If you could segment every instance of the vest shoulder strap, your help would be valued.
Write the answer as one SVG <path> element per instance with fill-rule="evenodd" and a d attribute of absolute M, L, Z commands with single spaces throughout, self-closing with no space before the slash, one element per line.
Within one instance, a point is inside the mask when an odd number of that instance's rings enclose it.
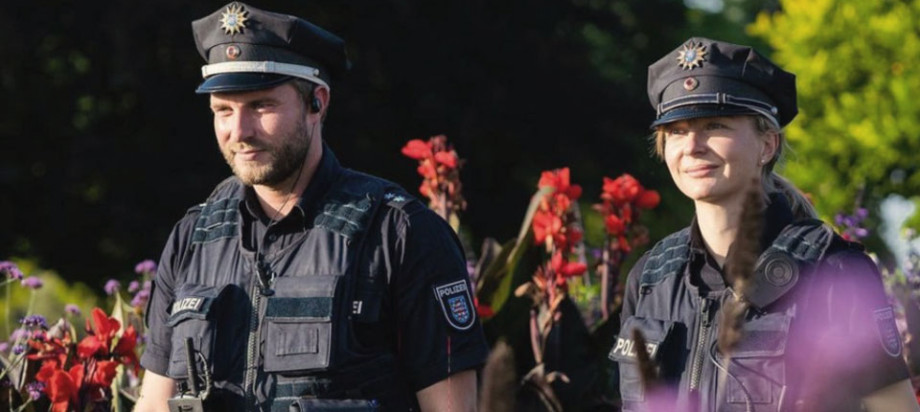
<path fill-rule="evenodd" d="M 687 263 L 689 259 L 689 246 L 690 230 L 689 227 L 681 230 L 666 237 L 657 243 L 651 250 L 641 273 L 640 286 L 652 285 L 660 282 L 669 276 L 679 273 Z"/>
<path fill-rule="evenodd" d="M 406 194 L 395 184 L 380 178 L 349 169 L 344 169 L 341 175 L 327 194 L 323 199 L 321 208 L 314 219 L 314 226 L 325 228 L 348 238 L 353 238 L 366 230 L 371 221 L 376 209 L 375 205 L 379 202 L 385 202 L 389 205 L 395 204 L 397 200 L 408 201 L 410 197 Z"/>
<path fill-rule="evenodd" d="M 832 229 L 819 220 L 809 219 L 791 224 L 785 227 L 770 246 L 758 258 L 753 276 L 745 298 L 755 307 L 763 309 L 779 299 L 793 288 L 802 276 L 807 276 L 818 261 L 824 257 L 828 249 L 834 242 L 835 236 Z"/>
<path fill-rule="evenodd" d="M 235 237 L 238 233 L 238 204 L 242 196 L 243 185 L 234 175 L 219 183 L 209 196 L 206 202 L 191 208 L 189 212 L 198 210 L 199 214 L 196 220 L 192 236 L 192 243 L 204 243 L 227 237 Z"/>

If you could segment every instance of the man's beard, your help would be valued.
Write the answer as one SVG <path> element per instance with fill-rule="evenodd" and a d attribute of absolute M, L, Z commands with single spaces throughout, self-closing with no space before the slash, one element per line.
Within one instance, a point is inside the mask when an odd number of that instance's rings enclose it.
<path fill-rule="evenodd" d="M 312 135 L 303 121 L 299 121 L 294 130 L 286 136 L 275 146 L 257 141 L 252 144 L 237 144 L 233 149 L 255 148 L 267 151 L 271 159 L 268 164 L 239 166 L 235 163 L 233 150 L 229 148 L 222 151 L 226 161 L 230 166 L 234 174 L 246 185 L 254 185 L 275 186 L 283 182 L 301 169 L 309 151 Z"/>

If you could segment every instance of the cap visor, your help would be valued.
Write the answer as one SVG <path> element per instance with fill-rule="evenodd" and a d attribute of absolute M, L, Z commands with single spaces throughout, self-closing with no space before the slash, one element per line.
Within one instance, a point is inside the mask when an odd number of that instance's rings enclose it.
<path fill-rule="evenodd" d="M 265 89 L 273 87 L 292 79 L 291 76 L 269 73 L 221 73 L 209 77 L 196 89 L 196 93 L 200 94 L 226 92 L 238 92 Z"/>
<path fill-rule="evenodd" d="M 730 105 L 701 104 L 676 108 L 665 113 L 651 124 L 649 128 L 654 128 L 658 126 L 677 121 L 699 118 L 710 117 L 720 117 L 744 115 L 757 115 L 758 113 L 748 108 Z"/>

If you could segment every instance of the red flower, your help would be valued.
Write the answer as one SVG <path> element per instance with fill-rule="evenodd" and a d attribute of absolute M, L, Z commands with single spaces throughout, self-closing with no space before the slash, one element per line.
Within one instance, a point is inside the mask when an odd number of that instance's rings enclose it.
<path fill-rule="evenodd" d="M 654 208 L 658 205 L 660 201 L 660 197 L 657 191 L 653 190 L 644 190 L 638 197 L 636 200 L 636 206 L 643 209 L 650 209 Z"/>
<path fill-rule="evenodd" d="M 56 412 L 67 412 L 71 401 L 77 403 L 78 385 L 83 380 L 82 365 L 73 366 L 69 372 L 59 369 L 51 362 L 44 362 L 42 367 L 36 375 L 36 380 L 45 383 L 44 391 L 51 401 L 51 411 Z"/>
<path fill-rule="evenodd" d="M 482 319 L 487 319 L 494 316 L 494 312 L 492 308 L 488 305 L 482 304 L 479 302 L 478 297 L 474 297 L 474 306 L 476 307 L 477 313 Z"/>
<path fill-rule="evenodd" d="M 549 212 L 538 210 L 535 214 L 533 219 L 532 226 L 534 233 L 535 245 L 545 244 L 547 238 L 552 239 L 560 235 L 562 228 L 562 220 L 557 216 Z"/>
<path fill-rule="evenodd" d="M 579 198 L 582 192 L 580 185 L 570 185 L 570 173 L 569 168 L 565 168 L 557 169 L 550 171 L 546 171 L 542 172 L 541 177 L 538 183 L 538 188 L 552 187 L 559 193 L 565 194 L 570 200 L 575 200 Z"/>
<path fill-rule="evenodd" d="M 432 156 L 431 144 L 419 139 L 409 140 L 401 150 L 401 152 L 406 156 L 418 160 L 422 160 Z"/>
<path fill-rule="evenodd" d="M 587 269 L 586 263 L 570 262 L 564 259 L 561 252 L 557 252 L 552 256 L 550 264 L 555 273 L 565 279 L 583 274 Z"/>
<path fill-rule="evenodd" d="M 611 179 L 604 177 L 603 189 L 604 194 L 618 206 L 627 203 L 631 203 L 642 190 L 641 186 L 635 178 L 628 174 L 624 174 L 616 179 Z"/>
<path fill-rule="evenodd" d="M 614 214 L 609 214 L 605 219 L 605 223 L 606 229 L 609 234 L 613 236 L 618 236 L 623 234 L 625 230 L 625 225 L 624 221 Z"/>
<path fill-rule="evenodd" d="M 81 358 L 87 358 L 92 357 L 98 354 L 104 356 L 108 355 L 110 346 L 113 339 L 121 326 L 118 320 L 107 316 L 105 312 L 98 308 L 94 308 L 92 312 L 92 317 L 94 322 L 91 326 L 89 319 L 86 320 L 86 328 L 91 334 L 87 336 L 79 343 L 77 348 L 78 354 Z"/>
<path fill-rule="evenodd" d="M 452 169 L 457 167 L 457 158 L 456 154 L 452 151 L 441 151 L 434 154 L 434 157 L 437 162 L 447 167 Z"/>
<path fill-rule="evenodd" d="M 139 362 L 135 349 L 137 338 L 137 334 L 133 325 L 129 325 L 126 329 L 113 350 L 113 353 L 119 361 L 127 365 L 133 365 L 135 373 L 139 372 Z"/>
<path fill-rule="evenodd" d="M 427 179 L 437 179 L 437 170 L 431 161 L 426 160 L 421 162 L 417 169 L 418 174 Z"/>
<path fill-rule="evenodd" d="M 110 386 L 116 374 L 116 369 L 119 363 L 115 361 L 97 361 L 93 370 L 90 379 L 90 384 L 100 386 L 104 388 Z"/>

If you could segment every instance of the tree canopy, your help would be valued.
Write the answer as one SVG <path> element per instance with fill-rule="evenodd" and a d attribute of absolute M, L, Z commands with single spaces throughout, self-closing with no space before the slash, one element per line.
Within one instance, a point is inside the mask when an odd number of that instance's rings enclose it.
<path fill-rule="evenodd" d="M 826 216 L 845 210 L 850 211 L 857 200 L 871 206 L 887 195 L 895 193 L 909 195 L 920 192 L 920 102 L 912 94 L 920 88 L 920 68 L 916 63 L 920 58 L 920 1 L 881 0 L 875 1 L 843 0 L 818 0 L 810 1 L 782 0 L 780 13 L 762 13 L 749 28 L 750 33 L 764 38 L 775 51 L 772 56 L 777 63 L 797 75 L 800 115 L 785 131 L 793 149 L 784 173 L 806 192 L 810 193 L 819 210 Z"/>

